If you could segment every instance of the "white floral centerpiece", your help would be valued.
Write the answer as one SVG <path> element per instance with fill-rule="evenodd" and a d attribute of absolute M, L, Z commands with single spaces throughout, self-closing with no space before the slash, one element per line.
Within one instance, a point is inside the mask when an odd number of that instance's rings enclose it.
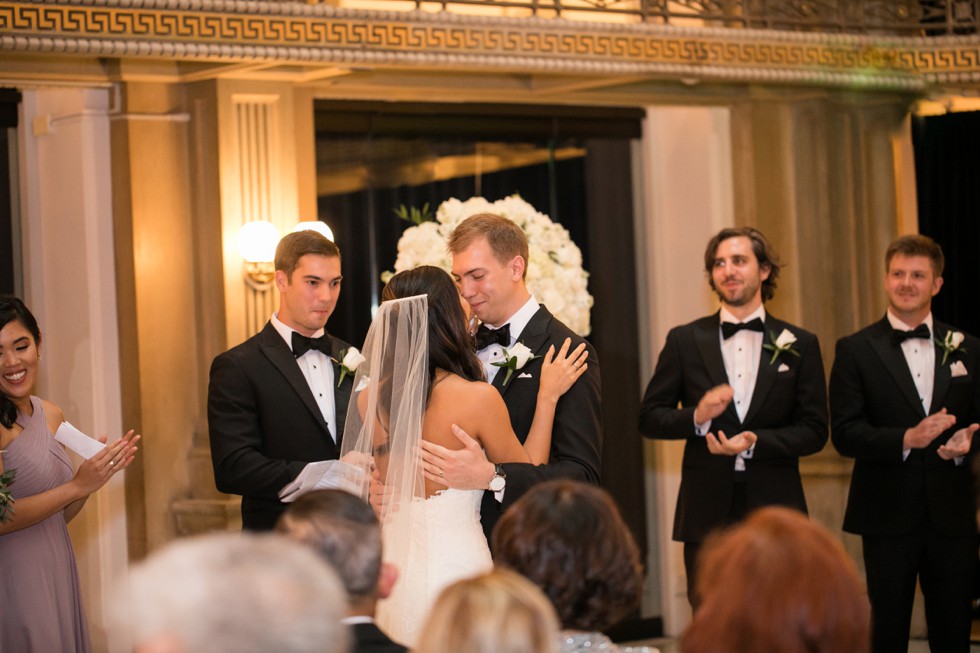
<path fill-rule="evenodd" d="M 492 203 L 479 196 L 463 201 L 454 198 L 445 201 L 437 209 L 434 221 L 426 221 L 406 229 L 398 243 L 398 254 L 394 267 L 396 273 L 422 265 L 432 265 L 450 272 L 452 265 L 446 245 L 449 236 L 458 224 L 471 215 L 486 212 L 498 214 L 513 221 L 523 229 L 529 242 L 529 261 L 526 279 L 530 292 L 570 329 L 583 336 L 590 334 L 590 310 L 594 301 L 587 288 L 588 273 L 583 269 L 581 251 L 571 239 L 567 230 L 536 209 L 516 194 Z M 392 273 L 385 273 L 381 278 L 386 282 Z"/>

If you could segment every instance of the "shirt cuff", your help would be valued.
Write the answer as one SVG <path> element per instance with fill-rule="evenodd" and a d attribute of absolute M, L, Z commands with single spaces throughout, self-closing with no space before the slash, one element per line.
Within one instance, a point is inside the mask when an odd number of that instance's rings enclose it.
<path fill-rule="evenodd" d="M 911 449 L 904 449 L 903 452 L 902 456 L 903 462 L 906 461 L 911 451 Z"/>
<path fill-rule="evenodd" d="M 756 445 L 754 442 L 748 449 L 744 451 L 739 453 L 738 456 L 742 458 L 747 460 L 752 459 Z"/>
<path fill-rule="evenodd" d="M 955 466 L 960 466 L 965 460 L 965 456 L 958 456 L 953 459 Z"/>
<path fill-rule="evenodd" d="M 701 424 L 699 424 L 695 421 L 694 425 L 695 435 L 702 437 L 706 436 L 710 431 L 710 429 L 712 422 L 711 418 L 705 422 Z"/>

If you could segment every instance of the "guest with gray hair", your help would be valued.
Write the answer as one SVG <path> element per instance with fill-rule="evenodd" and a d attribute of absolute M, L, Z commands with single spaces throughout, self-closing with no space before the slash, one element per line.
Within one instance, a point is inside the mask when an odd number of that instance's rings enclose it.
<path fill-rule="evenodd" d="M 294 540 L 308 545 L 335 569 L 348 594 L 347 617 L 342 621 L 352 627 L 354 638 L 353 653 L 403 653 L 406 648 L 390 639 L 374 622 L 377 603 L 388 596 L 398 577 L 398 569 L 391 563 L 382 562 L 382 547 L 381 528 L 373 508 L 361 499 L 343 491 L 331 489 L 312 491 L 302 496 L 289 506 L 278 522 L 276 530 Z"/>
<path fill-rule="evenodd" d="M 222 533 L 175 541 L 132 569 L 126 589 L 119 593 L 120 607 L 137 653 L 309 653 L 346 653 L 350 636 L 341 621 L 344 611 L 344 591 L 333 570 L 306 547 L 278 535 L 257 535 Z"/>

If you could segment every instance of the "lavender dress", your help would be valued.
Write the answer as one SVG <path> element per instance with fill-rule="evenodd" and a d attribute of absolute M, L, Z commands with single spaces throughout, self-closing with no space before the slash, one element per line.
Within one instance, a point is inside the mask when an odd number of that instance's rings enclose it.
<path fill-rule="evenodd" d="M 89 652 L 89 638 L 81 602 L 76 564 L 63 512 L 58 512 L 35 525 L 0 536 L 0 652 Z M 33 415 L 18 413 L 17 422 L 24 430 L 8 446 L 3 456 L 4 470 L 16 469 L 16 477 L 10 491 L 15 500 L 36 494 L 68 482 L 74 474 L 70 459 L 48 430 L 41 399 L 32 396 Z"/>

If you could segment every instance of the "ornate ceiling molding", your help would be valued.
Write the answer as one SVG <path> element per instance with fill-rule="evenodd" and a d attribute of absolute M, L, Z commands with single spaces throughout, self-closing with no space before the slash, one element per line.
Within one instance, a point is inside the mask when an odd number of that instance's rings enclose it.
<path fill-rule="evenodd" d="M 0 52 L 197 61 L 241 62 L 258 61 L 282 64 L 422 68 L 445 70 L 608 75 L 644 75 L 697 80 L 809 85 L 915 91 L 932 86 L 975 86 L 980 83 L 980 39 L 973 37 L 904 38 L 725 28 L 690 28 L 665 25 L 604 23 L 560 19 L 487 17 L 447 13 L 370 11 L 288 2 L 257 2 L 249 0 L 0 0 Z"/>

